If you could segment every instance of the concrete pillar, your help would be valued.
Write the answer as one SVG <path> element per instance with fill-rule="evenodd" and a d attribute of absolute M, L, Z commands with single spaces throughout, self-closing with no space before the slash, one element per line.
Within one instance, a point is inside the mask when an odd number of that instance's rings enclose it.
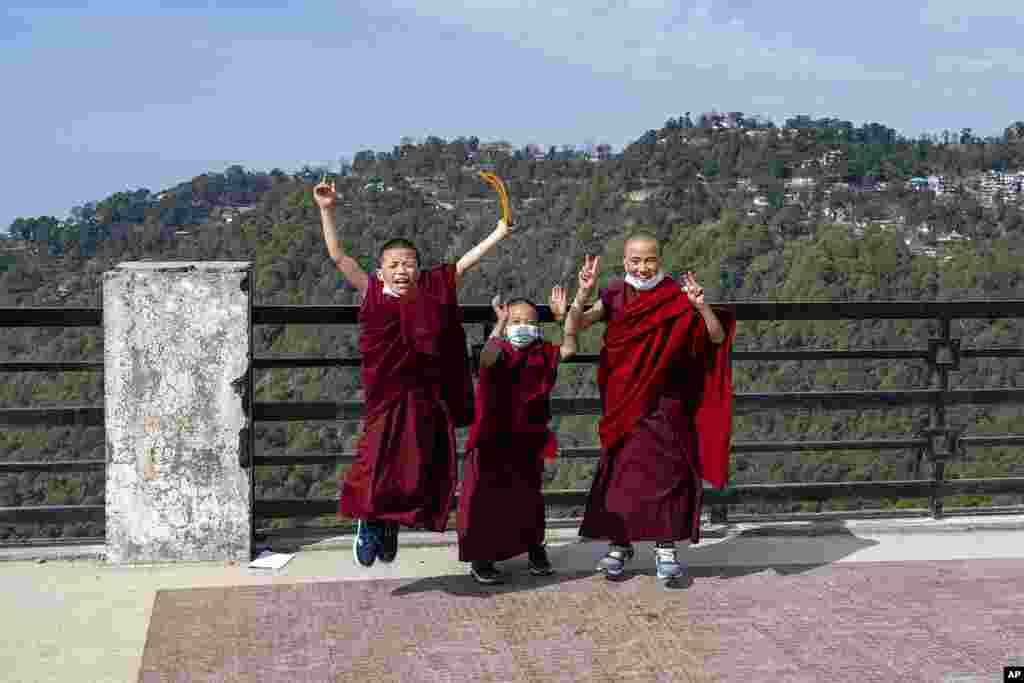
<path fill-rule="evenodd" d="M 251 264 L 247 262 L 126 262 L 103 274 L 103 291 L 106 458 L 106 552 L 109 563 L 220 560 L 249 561 L 251 549 L 250 469 L 243 468 L 240 454 L 249 456 L 243 430 L 247 424 L 251 346 Z"/>

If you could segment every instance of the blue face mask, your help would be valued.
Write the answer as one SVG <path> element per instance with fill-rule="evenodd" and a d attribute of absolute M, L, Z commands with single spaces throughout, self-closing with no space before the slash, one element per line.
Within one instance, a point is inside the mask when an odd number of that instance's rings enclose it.
<path fill-rule="evenodd" d="M 508 326 L 508 341 L 517 348 L 523 348 L 539 338 L 540 334 L 538 325 L 533 325 L 517 324 Z"/>

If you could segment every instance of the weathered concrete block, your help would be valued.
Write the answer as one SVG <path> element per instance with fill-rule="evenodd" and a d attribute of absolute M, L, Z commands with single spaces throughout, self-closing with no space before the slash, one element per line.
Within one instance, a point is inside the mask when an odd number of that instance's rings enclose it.
<path fill-rule="evenodd" d="M 115 563 L 215 560 L 250 561 L 251 532 L 249 471 L 239 466 L 240 432 L 247 425 L 243 407 L 244 393 L 231 384 L 246 374 L 250 360 L 251 265 L 246 262 L 129 262 L 103 274 L 105 418 L 106 430 L 106 544 L 108 561 Z"/>

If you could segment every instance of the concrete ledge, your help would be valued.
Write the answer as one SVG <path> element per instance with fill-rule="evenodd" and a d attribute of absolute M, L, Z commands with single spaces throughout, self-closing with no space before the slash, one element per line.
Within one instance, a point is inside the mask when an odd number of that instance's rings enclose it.
<path fill-rule="evenodd" d="M 986 516 L 953 517 L 939 520 L 923 519 L 881 519 L 814 522 L 785 522 L 724 524 L 704 524 L 701 535 L 708 541 L 742 538 L 766 538 L 881 535 L 924 535 L 1002 531 L 1024 531 L 1024 515 Z M 0 562 L 11 561 L 105 559 L 104 545 L 82 545 L 78 546 L 50 546 L 0 549 Z M 268 547 L 278 550 L 324 551 L 350 547 L 355 536 L 347 534 L 316 541 L 303 541 L 299 534 L 293 537 L 272 538 L 266 542 L 255 544 L 256 551 Z M 457 545 L 457 533 L 453 530 L 441 534 L 430 532 L 407 531 L 401 532 L 400 543 L 403 548 L 451 547 Z M 548 527 L 546 538 L 550 544 L 582 543 L 588 541 L 578 536 L 578 526 Z"/>
<path fill-rule="evenodd" d="M 703 524 L 702 537 L 709 540 L 742 537 L 808 537 L 838 535 L 843 536 L 851 535 L 965 533 L 981 531 L 1024 531 L 1024 515 L 963 517 L 940 519 L 893 519 L 847 520 L 815 522 L 784 522 L 721 524 Z M 453 546 L 457 544 L 457 534 L 453 529 L 442 534 L 429 532 L 403 531 L 400 536 L 401 547 L 434 547 Z M 578 525 L 573 527 L 548 528 L 546 535 L 548 543 L 585 542 L 589 540 L 580 537 Z M 346 534 L 341 536 L 301 545 L 301 550 L 328 550 L 351 545 L 355 535 Z M 272 539 L 263 545 L 276 546 L 278 539 Z M 280 539 L 281 545 L 288 545 L 291 539 Z"/>

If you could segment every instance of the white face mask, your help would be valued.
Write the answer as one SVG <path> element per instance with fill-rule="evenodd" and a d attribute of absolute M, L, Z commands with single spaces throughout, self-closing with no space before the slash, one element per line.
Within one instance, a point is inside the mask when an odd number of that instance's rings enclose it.
<path fill-rule="evenodd" d="M 538 325 L 517 324 L 508 326 L 507 338 L 509 342 L 517 348 L 523 348 L 539 338 L 540 332 Z"/>
<path fill-rule="evenodd" d="M 652 289 L 658 285 L 667 276 L 663 271 L 659 271 L 656 275 L 646 280 L 640 279 L 628 273 L 625 278 L 626 283 L 638 290 L 644 291 Z"/>

